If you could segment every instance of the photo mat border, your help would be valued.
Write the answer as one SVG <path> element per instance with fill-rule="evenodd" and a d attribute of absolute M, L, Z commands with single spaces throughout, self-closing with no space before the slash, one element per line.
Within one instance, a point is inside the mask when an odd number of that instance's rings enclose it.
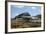
<path fill-rule="evenodd" d="M 5 1 L 5 33 L 19 33 L 30 32 L 38 32 L 45 31 L 45 3 L 43 2 L 33 2 L 21 1 Z M 7 21 L 8 23 L 7 17 L 8 19 L 8 12 L 7 14 L 8 9 L 7 11 L 8 6 L 7 3 L 9 2 L 15 2 L 26 3 L 30 3 L 39 4 L 43 4 L 44 6 L 44 10 L 43 8 L 44 12 L 44 30 L 40 30 L 32 31 L 26 31 L 14 32 L 8 32 L 7 23 L 8 25 Z"/>

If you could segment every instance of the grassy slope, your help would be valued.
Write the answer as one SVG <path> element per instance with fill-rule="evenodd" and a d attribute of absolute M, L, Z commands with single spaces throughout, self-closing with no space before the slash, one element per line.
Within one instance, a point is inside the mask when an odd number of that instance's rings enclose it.
<path fill-rule="evenodd" d="M 18 21 L 20 20 L 12 20 L 11 27 L 12 28 L 25 28 L 36 27 L 40 27 L 41 25 L 41 23 L 37 23 L 27 22 L 23 20 Z"/>

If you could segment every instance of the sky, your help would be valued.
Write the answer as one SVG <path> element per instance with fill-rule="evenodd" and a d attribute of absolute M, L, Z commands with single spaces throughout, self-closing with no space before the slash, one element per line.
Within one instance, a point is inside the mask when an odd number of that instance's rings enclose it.
<path fill-rule="evenodd" d="M 11 18 L 13 18 L 18 15 L 22 13 L 28 12 L 31 16 L 35 16 L 39 14 L 41 14 L 41 7 L 39 6 L 27 6 L 15 5 L 11 5 Z"/>

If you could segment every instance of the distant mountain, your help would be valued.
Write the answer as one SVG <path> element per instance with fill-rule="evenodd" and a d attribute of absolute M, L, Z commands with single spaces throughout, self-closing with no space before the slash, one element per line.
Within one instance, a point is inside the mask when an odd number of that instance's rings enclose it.
<path fill-rule="evenodd" d="M 34 16 L 37 17 L 41 19 L 41 15 L 40 14 L 38 15 Z"/>

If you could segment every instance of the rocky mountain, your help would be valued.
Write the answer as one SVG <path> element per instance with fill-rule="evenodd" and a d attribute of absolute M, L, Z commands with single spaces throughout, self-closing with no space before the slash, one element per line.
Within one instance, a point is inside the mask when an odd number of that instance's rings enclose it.
<path fill-rule="evenodd" d="M 27 12 L 25 13 L 19 14 L 19 15 L 15 17 L 15 19 L 18 18 L 22 18 L 22 16 L 32 16 Z"/>

